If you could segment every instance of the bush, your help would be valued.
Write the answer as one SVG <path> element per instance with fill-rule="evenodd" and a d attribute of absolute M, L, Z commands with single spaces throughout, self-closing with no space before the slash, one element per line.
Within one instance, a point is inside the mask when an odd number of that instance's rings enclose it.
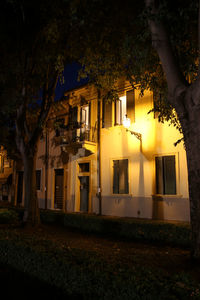
<path fill-rule="evenodd" d="M 17 212 L 14 211 L 14 210 L 3 208 L 1 208 L 0 211 L 0 224 L 5 224 L 14 223 L 18 221 L 19 219 Z"/>

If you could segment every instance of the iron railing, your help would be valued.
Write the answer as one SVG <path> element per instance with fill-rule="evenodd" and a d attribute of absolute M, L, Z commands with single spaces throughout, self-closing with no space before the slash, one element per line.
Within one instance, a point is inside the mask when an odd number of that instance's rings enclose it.
<path fill-rule="evenodd" d="M 82 142 L 87 141 L 95 143 L 97 142 L 97 129 L 95 125 L 95 127 L 85 126 L 87 125 L 83 125 L 79 128 L 72 128 L 65 130 L 61 130 L 60 135 L 62 138 L 62 144 L 70 144 Z"/>

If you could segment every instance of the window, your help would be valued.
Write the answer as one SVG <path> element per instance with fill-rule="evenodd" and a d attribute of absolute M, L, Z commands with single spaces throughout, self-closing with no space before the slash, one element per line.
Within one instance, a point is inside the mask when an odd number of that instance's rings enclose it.
<path fill-rule="evenodd" d="M 129 118 L 131 122 L 131 123 L 135 122 L 135 95 L 134 90 L 131 90 L 126 92 L 126 112 L 127 118 Z"/>
<path fill-rule="evenodd" d="M 64 118 L 60 119 L 58 119 L 55 121 L 55 125 L 58 127 L 55 129 L 55 136 L 58 137 L 62 135 L 63 133 L 64 119 Z"/>
<path fill-rule="evenodd" d="M 90 120 L 90 112 L 89 105 L 87 105 L 82 107 L 81 108 L 81 116 L 80 120 L 81 118 L 81 124 L 82 122 L 85 127 L 86 128 L 90 127 L 89 126 Z"/>
<path fill-rule="evenodd" d="M 156 172 L 156 192 L 157 194 L 170 195 L 175 195 L 176 193 L 176 173 L 175 160 L 175 156 L 173 155 L 171 156 L 163 156 L 157 157 L 155 158 Z"/>
<path fill-rule="evenodd" d="M 41 170 L 36 170 L 36 189 L 39 190 L 41 189 Z"/>
<path fill-rule="evenodd" d="M 90 130 L 89 132 L 90 126 L 90 105 L 86 105 L 81 107 L 80 115 L 80 119 L 82 126 L 81 124 L 80 136 L 80 140 L 91 140 L 89 139 L 90 135 Z"/>
<path fill-rule="evenodd" d="M 107 128 L 112 127 L 112 101 L 104 100 L 103 101 L 103 122 L 102 126 L 103 128 Z"/>
<path fill-rule="evenodd" d="M 115 125 L 121 125 L 122 123 L 122 101 L 120 99 L 116 99 L 118 100 L 115 100 Z"/>
<path fill-rule="evenodd" d="M 90 171 L 90 167 L 89 163 L 79 163 L 79 172 L 89 172 Z"/>
<path fill-rule="evenodd" d="M 129 193 L 128 178 L 128 159 L 124 159 L 120 160 L 114 160 L 113 163 L 113 194 L 127 194 Z"/>

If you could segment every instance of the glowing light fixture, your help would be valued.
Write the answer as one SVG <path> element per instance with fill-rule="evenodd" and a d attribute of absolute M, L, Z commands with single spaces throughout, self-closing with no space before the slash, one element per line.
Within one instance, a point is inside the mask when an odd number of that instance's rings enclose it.
<path fill-rule="evenodd" d="M 126 131 L 132 133 L 130 134 L 135 135 L 138 140 L 140 140 L 141 143 L 142 140 L 142 134 L 131 130 L 129 130 L 131 124 L 130 119 L 129 117 L 128 119 L 126 114 L 123 119 L 123 125 L 126 129 Z"/>
<path fill-rule="evenodd" d="M 129 117 L 128 119 L 126 114 L 123 119 L 123 125 L 127 130 L 129 128 L 131 123 L 130 124 L 130 119 Z"/>

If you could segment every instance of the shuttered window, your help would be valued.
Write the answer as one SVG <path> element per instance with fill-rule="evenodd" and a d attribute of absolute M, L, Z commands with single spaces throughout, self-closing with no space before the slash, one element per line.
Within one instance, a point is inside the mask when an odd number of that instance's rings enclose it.
<path fill-rule="evenodd" d="M 103 100 L 103 124 L 102 124 L 104 128 L 107 128 L 112 127 L 112 101 L 109 101 L 109 102 L 105 100 Z"/>
<path fill-rule="evenodd" d="M 165 194 L 172 195 L 176 194 L 176 173 L 175 160 L 175 156 L 164 156 L 160 157 L 156 157 L 155 161 L 156 167 L 156 193 L 159 194 Z"/>
<path fill-rule="evenodd" d="M 77 121 L 77 118 L 78 114 L 77 116 L 78 111 L 78 107 L 74 106 L 76 107 L 70 107 L 69 114 L 69 121 L 70 125 L 75 125 Z"/>
<path fill-rule="evenodd" d="M 126 110 L 127 118 L 129 118 L 131 122 L 131 123 L 135 122 L 135 94 L 134 90 L 131 90 L 126 92 Z"/>
<path fill-rule="evenodd" d="M 125 159 L 121 160 L 114 160 L 113 163 L 113 194 L 127 194 L 129 193 L 128 178 L 128 159 Z"/>
<path fill-rule="evenodd" d="M 36 189 L 39 190 L 41 189 L 41 170 L 36 170 Z"/>
<path fill-rule="evenodd" d="M 76 129 L 77 125 L 78 109 L 77 107 L 72 107 L 71 109 L 70 107 L 69 123 L 71 127 L 71 138 L 72 142 L 76 142 L 77 140 L 77 131 Z"/>

